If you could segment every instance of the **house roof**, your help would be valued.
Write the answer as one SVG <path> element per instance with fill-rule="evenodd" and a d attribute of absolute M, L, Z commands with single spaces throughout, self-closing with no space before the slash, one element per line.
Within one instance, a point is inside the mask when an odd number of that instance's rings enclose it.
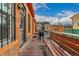
<path fill-rule="evenodd" d="M 32 4 L 33 3 L 26 3 L 29 10 L 32 16 L 34 17 L 34 10 Z"/>

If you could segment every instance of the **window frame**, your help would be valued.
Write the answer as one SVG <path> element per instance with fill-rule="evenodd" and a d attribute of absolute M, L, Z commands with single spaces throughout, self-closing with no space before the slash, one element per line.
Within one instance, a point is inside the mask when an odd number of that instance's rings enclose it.
<path fill-rule="evenodd" d="M 24 5 L 25 4 L 20 3 L 19 6 L 19 7 L 22 6 L 20 9 L 20 34 L 22 30 L 23 32 L 22 38 L 20 38 L 21 42 L 20 40 L 20 48 L 21 48 L 26 40 L 26 9 Z M 25 9 L 22 9 L 23 8 Z"/>
<path fill-rule="evenodd" d="M 5 3 L 0 3 L 1 4 L 1 10 L 0 10 L 0 13 L 1 13 L 1 43 L 0 44 L 1 44 L 1 47 L 0 48 L 6 47 L 4 45 L 7 45 L 12 42 L 15 41 L 15 4 L 14 3 L 10 3 L 10 5 L 11 7 L 10 7 L 11 9 L 10 9 L 11 11 L 8 11 L 8 8 L 7 8 L 7 12 L 5 12 L 2 7 L 3 7 L 3 6 Z M 2 20 L 3 18 L 2 15 L 5 15 L 6 16 L 6 19 L 5 19 L 7 21 L 7 25 L 6 25 L 7 26 L 7 40 L 6 41 L 8 42 L 6 44 L 3 44 L 5 41 L 3 41 L 4 40 L 4 38 L 2 38 L 2 34 L 4 35 L 4 33 L 2 33 L 3 30 L 2 30 L 3 27 L 2 27 L 2 22 L 4 22 Z M 7 13 L 10 12 L 11 14 Z M 14 6 L 12 7 L 12 5 Z M 14 8 L 14 10 L 12 8 Z M 12 13 L 14 13 L 14 15 Z M 12 33 L 12 31 L 14 32 Z M 14 35 L 12 36 L 12 35 Z M 8 4 L 8 3 L 7 4 Z M 8 7 L 8 6 L 7 7 Z M 12 10 L 13 10 L 13 11 Z M 5 25 L 4 26 L 5 26 Z M 6 31 L 5 31 L 6 32 Z M 9 41 L 10 40 L 10 41 Z"/>
<path fill-rule="evenodd" d="M 28 31 L 30 34 L 30 28 L 31 30 L 30 25 L 31 27 L 30 22 L 30 14 L 28 14 Z"/>
<path fill-rule="evenodd" d="M 0 13 L 0 49 L 1 47 L 1 11 Z"/>

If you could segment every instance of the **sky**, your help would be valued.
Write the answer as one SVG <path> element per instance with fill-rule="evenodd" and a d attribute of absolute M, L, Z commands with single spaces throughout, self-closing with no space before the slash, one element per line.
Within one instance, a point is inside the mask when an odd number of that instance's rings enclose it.
<path fill-rule="evenodd" d="M 72 20 L 71 17 L 76 14 L 79 13 L 79 4 L 77 3 L 33 3 L 33 5 L 35 16 L 37 22 L 42 22 L 47 21 L 51 23 L 53 25 L 59 24 L 57 23 L 59 22 L 64 25 L 71 25 L 72 24 Z M 59 21 L 58 22 L 58 20 L 59 20 Z"/>

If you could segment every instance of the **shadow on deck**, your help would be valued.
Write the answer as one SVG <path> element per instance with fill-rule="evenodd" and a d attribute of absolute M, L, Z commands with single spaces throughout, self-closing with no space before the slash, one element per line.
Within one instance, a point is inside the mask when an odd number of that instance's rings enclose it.
<path fill-rule="evenodd" d="M 36 39 L 32 39 L 32 40 L 26 42 L 22 48 L 21 47 L 20 54 L 18 55 L 23 56 L 52 56 L 52 55 L 49 50 L 45 43 L 42 41 L 41 43 L 41 41 Z"/>

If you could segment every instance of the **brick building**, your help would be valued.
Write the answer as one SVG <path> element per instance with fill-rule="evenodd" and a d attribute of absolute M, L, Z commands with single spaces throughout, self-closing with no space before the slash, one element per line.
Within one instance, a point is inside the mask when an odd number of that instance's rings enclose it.
<path fill-rule="evenodd" d="M 52 25 L 52 31 L 64 32 L 65 27 L 62 25 Z"/>
<path fill-rule="evenodd" d="M 0 3 L 0 55 L 18 55 L 20 50 L 26 41 L 32 39 L 33 35 L 36 31 L 36 20 L 34 18 L 34 13 L 33 8 L 31 3 Z"/>

